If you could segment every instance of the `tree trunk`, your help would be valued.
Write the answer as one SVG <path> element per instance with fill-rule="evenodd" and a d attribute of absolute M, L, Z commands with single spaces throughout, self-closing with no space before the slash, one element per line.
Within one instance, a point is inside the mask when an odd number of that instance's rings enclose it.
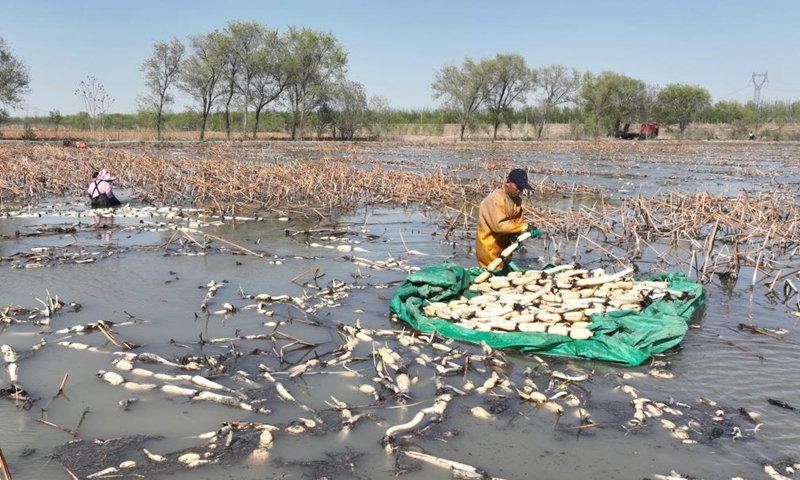
<path fill-rule="evenodd" d="M 249 99 L 248 96 L 247 89 L 245 89 L 244 96 L 244 115 L 242 132 L 244 133 L 247 132 L 248 109 L 248 103 Z"/>
<path fill-rule="evenodd" d="M 229 104 L 226 104 L 225 113 L 224 115 L 225 121 L 226 139 L 230 139 L 231 130 L 230 127 L 230 119 Z"/>
<path fill-rule="evenodd" d="M 466 127 L 466 123 L 462 123 L 460 127 L 460 141 L 464 142 L 464 136 Z"/>
<path fill-rule="evenodd" d="M 206 130 L 208 113 L 204 112 L 203 114 L 201 126 L 200 137 L 199 136 L 200 141 L 204 141 L 204 134 Z"/>
<path fill-rule="evenodd" d="M 291 139 L 296 141 L 297 137 L 297 116 L 296 112 L 293 112 L 292 116 L 291 127 Z"/>
<path fill-rule="evenodd" d="M 226 139 L 230 139 L 231 130 L 230 123 L 230 105 L 232 100 L 233 94 L 233 89 L 229 90 L 229 95 L 225 105 L 225 117 Z"/>
<path fill-rule="evenodd" d="M 257 132 L 260 116 L 261 109 L 257 107 L 254 111 L 255 115 L 255 119 L 253 127 L 253 139 L 257 139 Z"/>

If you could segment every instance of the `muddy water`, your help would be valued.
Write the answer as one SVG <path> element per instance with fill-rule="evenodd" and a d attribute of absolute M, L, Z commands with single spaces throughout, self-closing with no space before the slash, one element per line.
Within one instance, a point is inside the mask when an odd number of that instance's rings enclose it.
<path fill-rule="evenodd" d="M 145 478 L 207 479 L 320 478 L 373 478 L 450 479 L 450 470 L 406 460 L 400 465 L 379 444 L 387 428 L 410 420 L 422 408 L 431 406 L 436 394 L 433 369 L 416 363 L 414 352 L 400 347 L 392 337 L 374 337 L 376 344 L 360 343 L 349 367 L 311 368 L 307 374 L 289 380 L 284 369 L 318 355 L 322 358 L 344 342 L 336 326 L 358 324 L 370 330 L 403 329 L 389 319 L 388 301 L 407 268 L 445 260 L 472 266 L 468 245 L 444 241 L 437 233 L 436 212 L 364 210 L 322 226 L 295 221 L 241 221 L 203 227 L 203 231 L 264 255 L 235 254 L 237 248 L 215 240 L 204 256 L 176 250 L 172 229 L 157 230 L 159 218 L 116 217 L 114 229 L 90 229 L 91 218 L 52 216 L 0 220 L 0 237 L 33 231 L 33 226 L 81 224 L 76 233 L 0 239 L 0 256 L 62 246 L 101 253 L 103 258 L 89 264 L 64 263 L 40 268 L 11 268 L 13 261 L 0 262 L 0 305 L 37 308 L 48 292 L 63 301 L 81 303 L 80 312 L 58 312 L 48 326 L 17 324 L 0 329 L 0 341 L 21 353 L 45 340 L 45 347 L 19 360 L 19 384 L 37 399 L 29 411 L 0 399 L 0 446 L 15 478 L 62 479 L 66 475 L 52 453 L 74 438 L 68 433 L 32 420 L 37 417 L 74 431 L 88 409 L 77 436 L 87 442 L 141 435 L 154 437 L 142 445 L 162 455 L 206 446 L 196 435 L 218 430 L 224 422 L 261 422 L 281 427 L 266 459 L 225 461 L 197 469 L 145 474 Z M 766 478 L 761 464 L 798 459 L 800 413 L 769 404 L 773 398 L 800 408 L 800 337 L 794 302 L 769 301 L 764 283 L 750 287 L 752 271 L 742 270 L 738 284 L 725 286 L 716 281 L 707 286 L 708 304 L 692 323 L 679 351 L 661 360 L 674 379 L 649 376 L 650 365 L 631 368 L 598 362 L 548 357 L 544 359 L 552 370 L 594 372 L 577 390 L 597 427 L 581 429 L 572 407 L 561 418 L 521 401 L 514 390 L 455 396 L 444 418 L 427 432 L 402 438 L 402 447 L 478 467 L 499 478 L 646 478 L 675 471 L 704 479 Z M 270 390 L 267 415 L 154 391 L 133 391 L 98 380 L 98 370 L 116 370 L 130 382 L 160 382 L 115 368 L 113 361 L 121 350 L 97 332 L 86 335 L 55 334 L 56 330 L 101 319 L 116 322 L 115 337 L 142 345 L 135 352 L 151 352 L 172 360 L 185 355 L 237 358 L 216 381 L 234 389 Z M 405 407 L 390 396 L 382 403 L 357 390 L 360 385 L 373 383 L 372 349 L 387 344 L 401 353 L 414 381 Z M 697 444 L 683 444 L 653 419 L 638 429 L 627 424 L 633 413 L 629 396 L 616 388 L 623 384 L 634 386 L 645 397 L 674 404 L 686 413 L 674 422 L 693 425 Z M 355 287 L 335 305 L 309 313 L 285 303 L 270 304 L 271 317 L 244 307 L 255 304 L 238 293 L 300 296 L 317 292 L 304 282 L 326 286 L 340 281 Z M 322 428 L 294 436 L 284 430 L 302 417 L 322 420 L 327 427 L 342 421 L 327 403 L 334 397 L 367 416 L 349 430 Z M 519 387 L 528 369 L 544 391 L 548 386 L 546 371 L 532 355 L 508 351 L 504 373 Z M 283 336 L 275 344 L 261 339 L 214 343 L 214 339 L 277 331 L 315 346 L 301 349 Z M 285 233 L 318 227 L 348 230 L 347 243 Z M 205 315 L 200 308 L 211 280 L 223 285 L 209 303 L 211 313 L 230 301 L 237 313 Z M 272 383 L 259 374 L 265 364 L 301 405 L 276 399 Z M 350 261 L 351 255 L 377 262 L 400 260 L 405 268 L 378 271 Z M 739 322 L 783 330 L 783 341 L 737 329 Z M 525 264 L 539 255 L 550 261 L 544 239 L 532 242 Z M 713 439 L 714 411 L 725 411 L 722 434 Z M 474 418 L 469 410 L 478 405 L 495 412 L 491 420 Z M 60 346 L 59 341 L 78 342 L 97 347 L 97 353 Z M 741 408 L 761 415 L 759 429 L 738 414 Z M 126 451 L 125 458 L 147 464 L 139 445 Z M 258 387 L 246 386 L 234 379 L 236 371 L 247 372 Z M 160 365 L 136 364 L 143 369 L 181 374 L 180 370 Z M 65 374 L 70 374 L 64 396 L 52 399 Z M 462 389 L 467 377 L 447 377 L 447 383 Z M 479 386 L 488 374 L 471 372 L 469 378 Z M 285 347 L 283 365 L 277 360 L 272 347 Z M 130 398 L 138 399 L 126 411 L 117 403 Z M 344 244 L 364 251 L 347 252 L 334 248 Z M 744 436 L 734 439 L 732 426 L 738 426 Z M 8 375 L 1 373 L 0 388 L 8 386 Z M 332 247 L 309 247 L 307 240 Z"/>

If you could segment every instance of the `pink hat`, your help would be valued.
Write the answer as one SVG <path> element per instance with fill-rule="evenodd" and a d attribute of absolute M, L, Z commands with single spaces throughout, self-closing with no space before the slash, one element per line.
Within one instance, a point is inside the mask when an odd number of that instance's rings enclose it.
<path fill-rule="evenodd" d="M 116 180 L 116 176 L 115 178 L 107 169 L 103 169 L 98 172 L 97 178 L 98 180 L 107 181 L 111 182 L 112 181 Z"/>

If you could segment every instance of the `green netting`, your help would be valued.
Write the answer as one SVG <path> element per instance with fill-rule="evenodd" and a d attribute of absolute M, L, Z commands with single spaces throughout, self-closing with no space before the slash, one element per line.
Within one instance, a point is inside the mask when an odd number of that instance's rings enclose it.
<path fill-rule="evenodd" d="M 391 299 L 390 308 L 401 319 L 417 330 L 426 333 L 437 332 L 447 338 L 474 343 L 484 342 L 494 348 L 517 348 L 523 351 L 617 362 L 633 366 L 639 365 L 652 355 L 663 352 L 679 344 L 687 331 L 687 322 L 705 300 L 702 286 L 689 280 L 684 274 L 678 272 L 646 278 L 650 280 L 669 281 L 668 290 L 683 293 L 654 301 L 643 312 L 619 311 L 592 315 L 590 328 L 595 335 L 589 340 L 574 340 L 566 336 L 534 332 L 491 332 L 475 331 L 442 319 L 425 317 L 422 307 L 430 302 L 446 302 L 464 296 L 475 295 L 468 288 L 472 281 L 483 269 L 478 268 L 466 269 L 450 262 L 428 266 L 408 276 Z"/>

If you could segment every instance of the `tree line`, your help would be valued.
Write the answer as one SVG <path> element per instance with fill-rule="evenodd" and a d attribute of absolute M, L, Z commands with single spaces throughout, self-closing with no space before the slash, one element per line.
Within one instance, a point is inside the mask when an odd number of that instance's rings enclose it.
<path fill-rule="evenodd" d="M 152 53 L 140 66 L 145 78 L 145 93 L 136 98 L 139 109 L 136 114 L 109 114 L 113 100 L 97 77 L 87 77 L 75 91 L 86 109 L 78 114 L 65 116 L 53 109 L 48 117 L 26 118 L 27 122 L 59 128 L 118 129 L 155 128 L 160 140 L 163 130 L 194 130 L 202 141 L 206 131 L 243 132 L 256 138 L 259 131 L 286 131 L 294 140 L 310 133 L 343 139 L 365 136 L 375 137 L 397 125 L 423 123 L 430 125 L 458 124 L 462 141 L 468 133 L 488 124 L 492 138 L 496 139 L 501 128 L 523 123 L 532 125 L 535 138 L 540 138 L 547 124 L 568 122 L 581 125 L 585 134 L 597 136 L 619 129 L 621 124 L 654 121 L 675 125 L 681 133 L 693 122 L 725 123 L 752 129 L 765 122 L 796 124 L 800 113 L 800 102 L 776 102 L 759 105 L 720 101 L 713 103 L 710 93 L 703 87 L 676 83 L 661 87 L 608 70 L 598 74 L 556 64 L 531 69 L 523 57 L 517 54 L 498 54 L 493 58 L 474 60 L 468 57 L 459 64 L 444 65 L 435 72 L 431 85 L 432 99 L 440 103 L 432 110 L 394 110 L 384 97 L 367 97 L 365 86 L 347 78 L 347 52 L 334 35 L 305 28 L 289 27 L 284 33 L 255 21 L 230 21 L 223 29 L 191 36 L 184 42 L 176 38 L 154 43 Z M 12 54 L 4 40 L 0 37 L 0 122 L 11 118 L 7 110 L 21 107 L 31 79 L 26 65 Z M 182 92 L 191 102 L 186 112 L 172 113 L 176 92 Z"/>

